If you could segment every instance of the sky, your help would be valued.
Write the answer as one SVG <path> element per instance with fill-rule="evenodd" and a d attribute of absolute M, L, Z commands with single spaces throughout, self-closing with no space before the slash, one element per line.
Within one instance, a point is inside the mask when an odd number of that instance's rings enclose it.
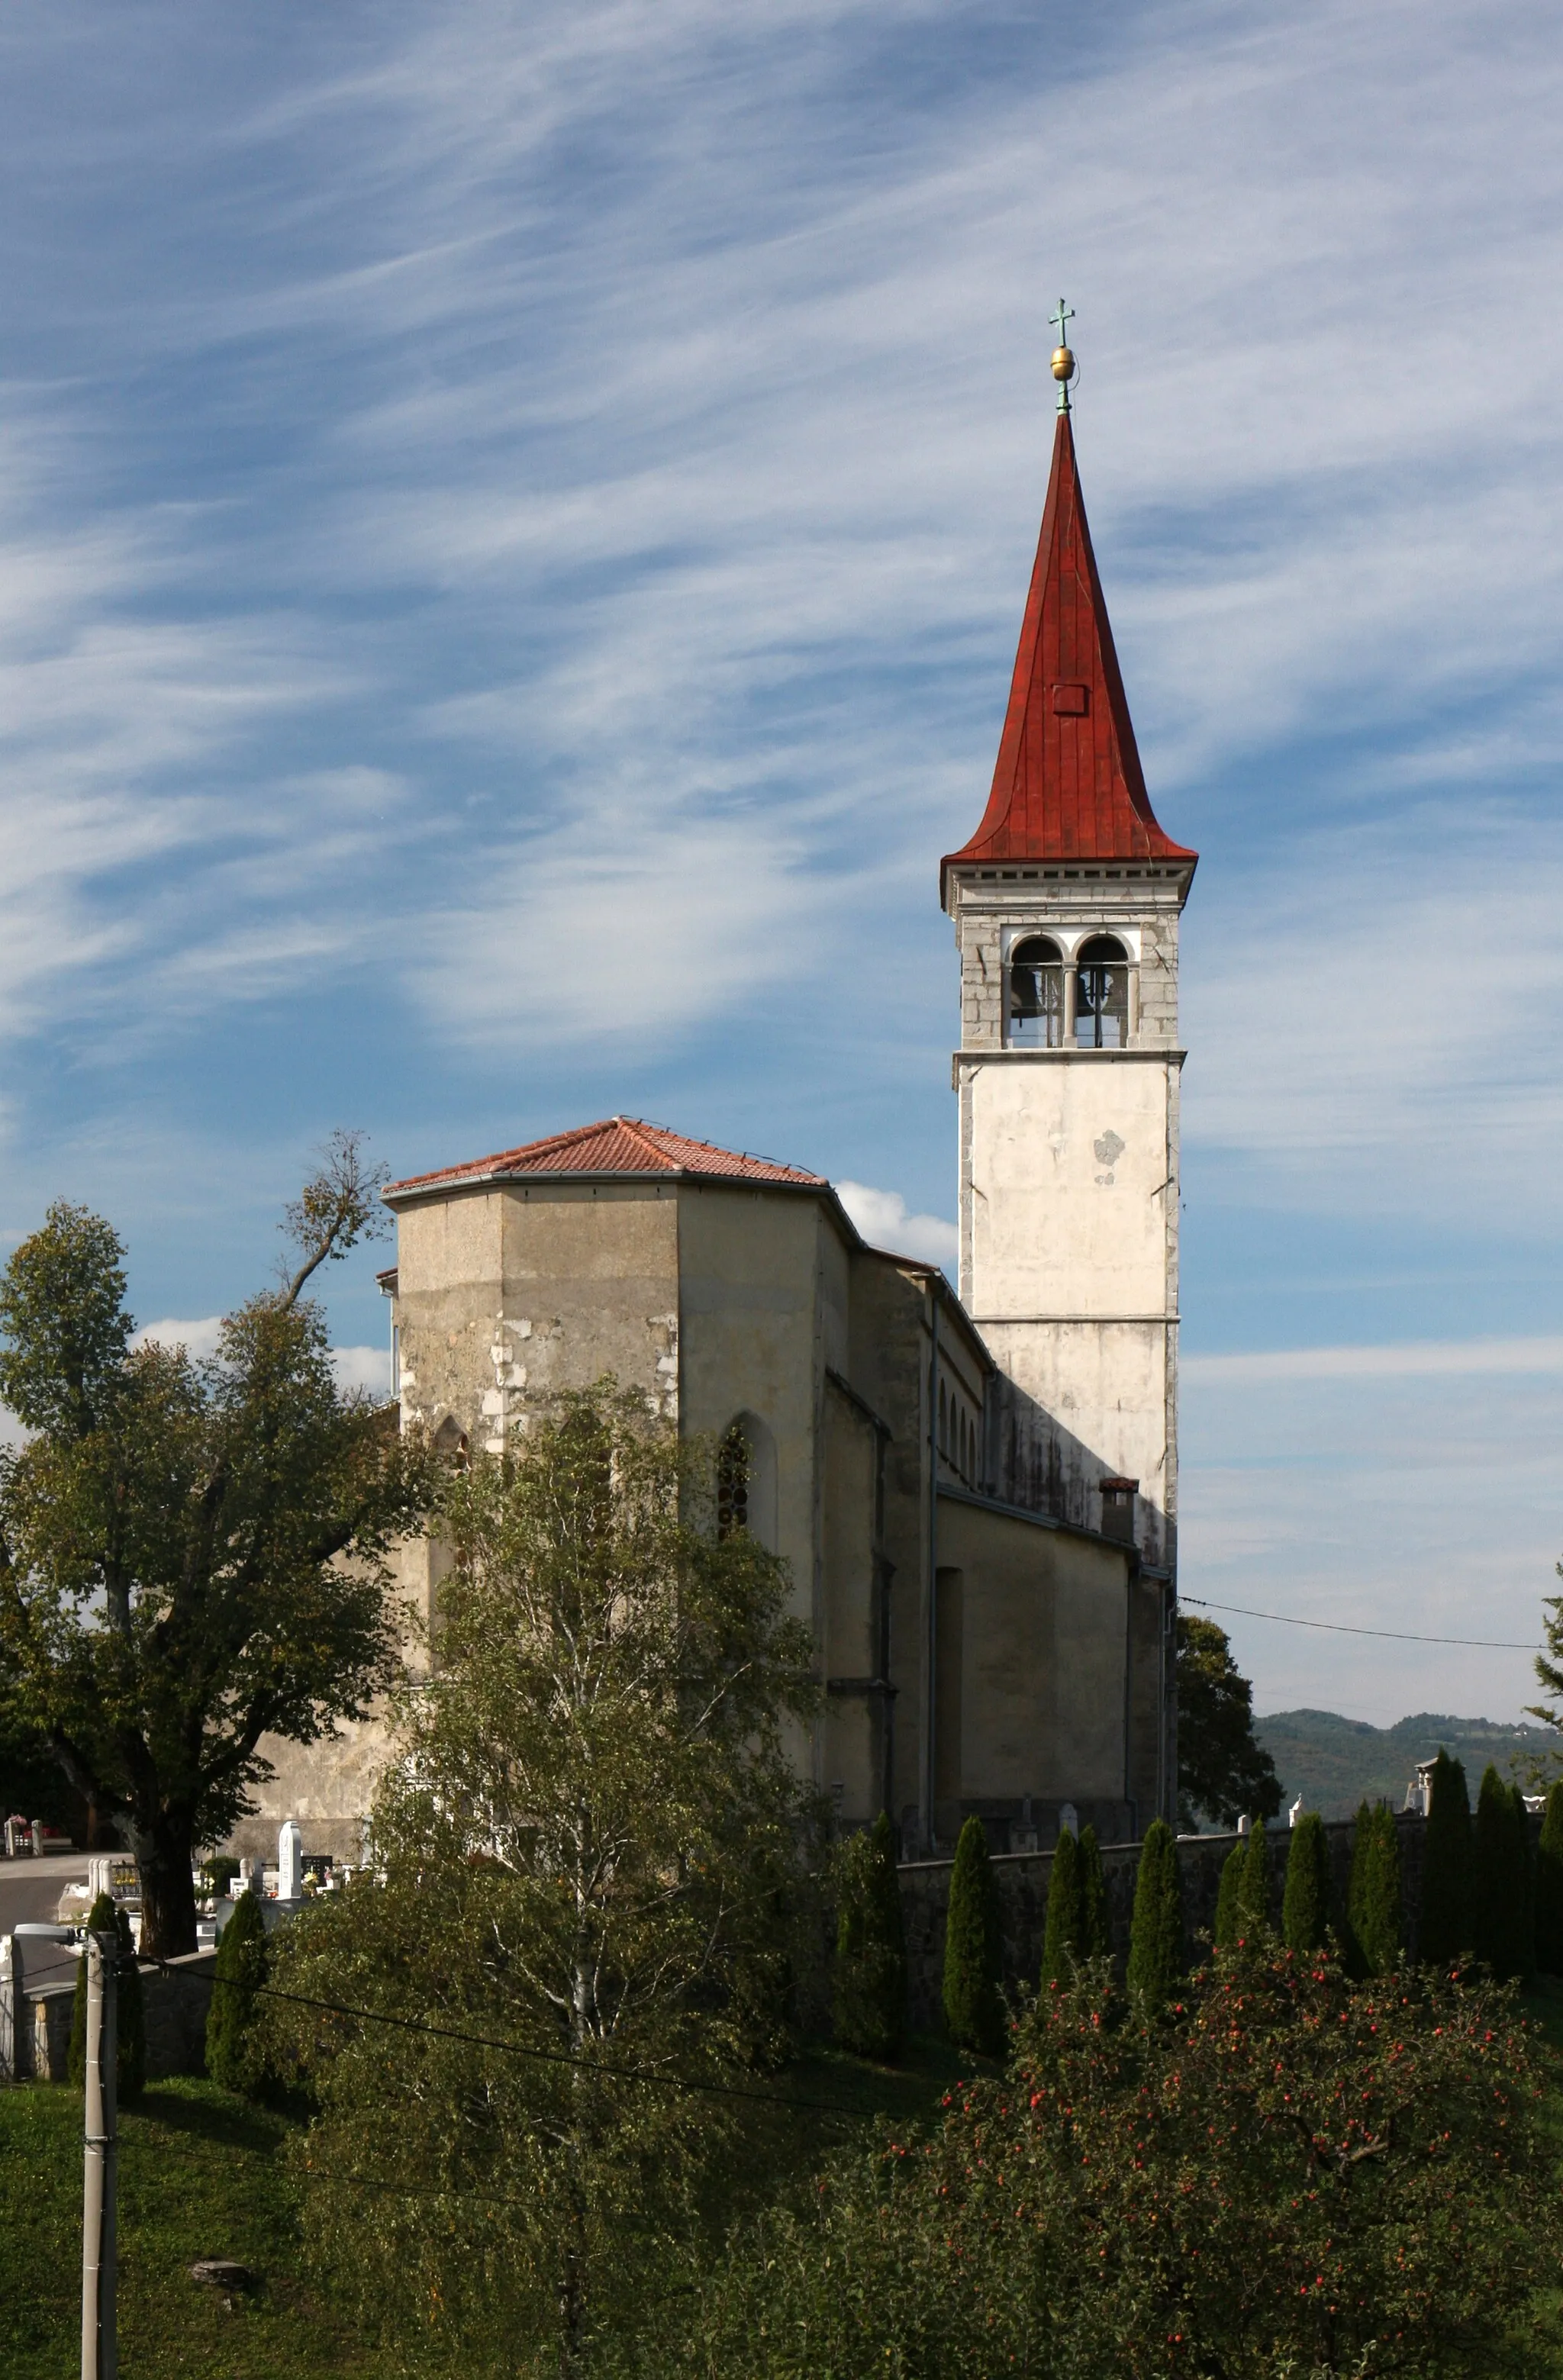
<path fill-rule="evenodd" d="M 1295 1618 L 1532 1645 L 1563 1539 L 1563 1274 L 1560 1270 L 1563 500 L 1563 39 L 1555 10 L 1508 0 L 995 6 L 984 0 L 573 0 L 225 10 L 12 1 L 0 35 L 0 1245 L 14 1245 L 62 1196 L 108 1213 L 127 1240 L 137 1317 L 197 1331 L 270 1271 L 280 1208 L 336 1125 L 404 1175 L 619 1111 L 829 1172 L 873 1234 L 940 1257 L 953 1246 L 955 965 L 935 869 L 981 816 L 996 747 L 1052 441 L 1049 311 L 1073 304 L 1080 468 L 1149 784 L 1164 826 L 1203 854 L 1184 927 L 1183 1592 Z M 1513 1717 L 1534 1693 L 1526 1653 L 1391 1644 L 1230 1617 L 1258 1706 Z M 386 1327 L 370 1249 L 331 1277 L 332 1318 L 352 1378 L 380 1378 Z"/>

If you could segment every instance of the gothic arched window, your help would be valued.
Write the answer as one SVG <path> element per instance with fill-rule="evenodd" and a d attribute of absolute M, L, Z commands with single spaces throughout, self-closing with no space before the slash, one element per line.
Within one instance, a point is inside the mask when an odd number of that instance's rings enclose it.
<path fill-rule="evenodd" d="M 1064 969 L 1060 946 L 1049 936 L 1034 935 L 1017 942 L 1011 949 L 1007 971 L 1007 1038 L 1011 1047 L 1060 1047 L 1064 1040 Z"/>
<path fill-rule="evenodd" d="M 1129 1019 L 1129 961 L 1122 944 L 1113 936 L 1103 934 L 1087 939 L 1077 954 L 1077 989 L 1075 1009 L 1075 1038 L 1078 1046 L 1097 1048 L 1122 1047 L 1127 1044 Z"/>
<path fill-rule="evenodd" d="M 736 1415 L 718 1441 L 716 1474 L 716 1522 L 718 1537 L 727 1538 L 740 1530 L 748 1530 L 767 1551 L 777 1551 L 777 1466 L 775 1437 L 763 1420 L 751 1411 Z"/>
<path fill-rule="evenodd" d="M 717 1470 L 717 1537 L 725 1539 L 750 1527 L 750 1449 L 741 1420 L 735 1420 L 724 1434 L 718 1449 Z"/>

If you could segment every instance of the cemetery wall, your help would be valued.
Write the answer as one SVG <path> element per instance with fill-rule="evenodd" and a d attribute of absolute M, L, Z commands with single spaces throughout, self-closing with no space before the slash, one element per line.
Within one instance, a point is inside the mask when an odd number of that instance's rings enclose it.
<path fill-rule="evenodd" d="M 161 1965 L 140 1968 L 146 2038 L 146 2077 L 149 2082 L 176 2074 L 204 2073 L 206 2021 L 215 1952 L 209 1949 Z M 75 1980 L 31 1988 L 22 1985 L 28 2017 L 22 2031 L 32 2080 L 66 2082 L 74 2008 Z"/>
<path fill-rule="evenodd" d="M 907 1943 L 910 2022 L 917 2030 L 940 2029 L 945 1926 L 953 1860 L 909 1863 L 898 1869 Z M 1005 1982 L 1035 1987 L 1040 1971 L 1053 1852 L 999 1855 L 991 1861 L 1000 1902 Z M 1222 1867 L 1240 1838 L 1234 1833 L 1187 1838 L 1178 1842 L 1187 1934 L 1192 1950 L 1200 1935 L 1212 1932 Z M 1130 1842 L 1103 1847 L 1102 1857 L 1113 1953 L 1121 1963 L 1127 1957 L 1141 1844 Z M 1415 1814 L 1397 1814 L 1409 1949 L 1415 1952 L 1425 1821 Z M 1345 1904 L 1355 1821 L 1326 1823 L 1337 1906 Z M 1282 1828 L 1270 1831 L 1273 1923 L 1279 1925 L 1289 1834 Z"/>

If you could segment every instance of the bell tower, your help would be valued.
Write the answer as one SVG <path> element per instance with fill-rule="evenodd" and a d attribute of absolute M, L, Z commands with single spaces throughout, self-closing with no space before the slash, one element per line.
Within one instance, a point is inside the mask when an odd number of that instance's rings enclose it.
<path fill-rule="evenodd" d="M 941 866 L 942 901 L 955 926 L 960 965 L 960 1036 L 953 1067 L 959 1111 L 959 1292 L 999 1367 L 987 1451 L 990 1488 L 1004 1500 L 1134 1543 L 1145 1571 L 1166 1581 L 1169 1617 L 1176 1576 L 1178 1110 L 1178 951 L 1179 920 L 1198 856 L 1162 832 L 1146 791 L 1080 492 L 1068 395 L 1075 358 L 1063 345 L 1053 358 L 1060 402 L 1044 511 L 991 795 L 976 833 Z"/>

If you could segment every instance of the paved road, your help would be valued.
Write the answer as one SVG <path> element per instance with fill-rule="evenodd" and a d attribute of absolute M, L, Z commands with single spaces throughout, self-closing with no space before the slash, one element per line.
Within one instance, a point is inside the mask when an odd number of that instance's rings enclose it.
<path fill-rule="evenodd" d="M 8 1933 L 18 1923 L 54 1920 L 62 1888 L 68 1882 L 86 1879 L 89 1859 L 85 1852 L 49 1853 L 42 1858 L 0 1859 L 0 1934 Z"/>

